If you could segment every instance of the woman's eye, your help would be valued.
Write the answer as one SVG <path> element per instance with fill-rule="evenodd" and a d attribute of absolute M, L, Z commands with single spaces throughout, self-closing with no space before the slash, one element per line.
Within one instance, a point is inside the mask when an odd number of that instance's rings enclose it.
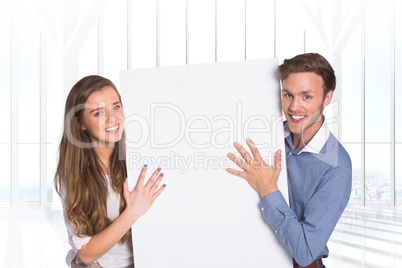
<path fill-rule="evenodd" d="M 113 107 L 113 110 L 118 110 L 120 107 L 120 105 L 117 105 Z"/>
<path fill-rule="evenodd" d="M 103 112 L 98 112 L 94 114 L 96 115 L 94 116 L 98 116 L 96 117 L 103 115 Z"/>

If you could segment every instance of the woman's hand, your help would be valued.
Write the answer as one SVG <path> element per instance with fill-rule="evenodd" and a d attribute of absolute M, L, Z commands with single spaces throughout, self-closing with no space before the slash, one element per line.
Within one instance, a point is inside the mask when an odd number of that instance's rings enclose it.
<path fill-rule="evenodd" d="M 228 154 L 228 158 L 238 165 L 238 166 L 245 171 L 241 171 L 230 168 L 226 169 L 228 173 L 244 178 L 251 186 L 255 190 L 260 194 L 261 198 L 263 198 L 273 192 L 278 191 L 278 184 L 277 184 L 281 170 L 281 150 L 276 151 L 274 158 L 274 166 L 268 165 L 262 158 L 260 153 L 253 142 L 249 139 L 245 139 L 251 151 L 253 156 L 250 155 L 237 141 L 234 145 L 237 150 L 241 155 L 243 159 L 240 158 L 231 153 Z"/>
<path fill-rule="evenodd" d="M 100 232 L 92 237 L 90 241 L 79 250 L 77 252 L 79 259 L 87 265 L 89 265 L 103 255 L 113 247 L 142 215 L 147 212 L 147 211 L 165 188 L 165 185 L 158 187 L 163 177 L 163 173 L 160 173 L 160 169 L 155 170 L 144 186 L 144 176 L 145 178 L 147 168 L 144 166 L 141 171 L 138 181 L 133 191 L 129 191 L 127 179 L 123 185 L 123 196 L 126 202 L 126 208 L 110 225 Z"/>
<path fill-rule="evenodd" d="M 160 188 L 159 186 L 164 175 L 163 173 L 160 173 L 160 168 L 156 169 L 152 174 L 148 181 L 144 184 L 144 180 L 147 169 L 146 164 L 142 169 L 140 174 L 136 185 L 134 189 L 130 193 L 128 186 L 128 180 L 125 181 L 123 187 L 124 187 L 123 194 L 124 198 L 126 202 L 126 209 L 133 218 L 134 222 L 135 221 L 148 211 L 148 210 L 163 191 L 167 185 L 163 184 Z"/>

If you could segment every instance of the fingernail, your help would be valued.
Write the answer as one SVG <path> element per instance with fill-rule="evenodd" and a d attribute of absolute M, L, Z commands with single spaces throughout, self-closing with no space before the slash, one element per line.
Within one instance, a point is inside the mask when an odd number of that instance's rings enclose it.
<path fill-rule="evenodd" d="M 164 175 L 164 173 L 161 173 L 160 176 L 163 177 Z"/>
<path fill-rule="evenodd" d="M 163 184 L 162 187 L 165 188 L 166 186 L 166 184 Z"/>
<path fill-rule="evenodd" d="M 157 168 L 158 172 L 161 171 L 161 168 L 159 167 Z"/>
<path fill-rule="evenodd" d="M 144 166 L 146 169 L 148 165 L 146 164 L 144 164 Z"/>

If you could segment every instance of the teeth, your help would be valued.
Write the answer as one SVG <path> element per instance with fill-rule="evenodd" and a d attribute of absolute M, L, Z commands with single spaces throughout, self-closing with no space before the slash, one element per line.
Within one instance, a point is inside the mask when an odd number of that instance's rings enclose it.
<path fill-rule="evenodd" d="M 302 119 L 303 118 L 305 117 L 303 116 L 301 116 L 291 115 L 293 119 L 298 120 Z"/>
<path fill-rule="evenodd" d="M 118 125 L 116 125 L 116 126 L 105 129 L 106 132 L 113 131 L 117 130 L 118 129 Z"/>

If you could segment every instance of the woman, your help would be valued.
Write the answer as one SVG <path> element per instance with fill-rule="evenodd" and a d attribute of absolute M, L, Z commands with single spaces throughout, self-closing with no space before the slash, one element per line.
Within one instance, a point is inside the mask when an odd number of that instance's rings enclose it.
<path fill-rule="evenodd" d="M 74 85 L 67 98 L 65 109 L 64 130 L 59 149 L 59 159 L 55 179 L 55 187 L 62 200 L 65 221 L 68 233 L 69 242 L 72 248 L 67 254 L 66 261 L 72 267 L 134 267 L 133 255 L 131 241 L 131 226 L 147 211 L 164 189 L 165 185 L 159 186 L 163 176 L 159 168 L 153 172 L 149 180 L 144 184 L 147 167 L 142 167 L 137 184 L 131 192 L 128 188 L 125 154 L 124 114 L 120 95 L 113 83 L 109 80 L 100 76 L 92 75 L 83 78 Z"/>

